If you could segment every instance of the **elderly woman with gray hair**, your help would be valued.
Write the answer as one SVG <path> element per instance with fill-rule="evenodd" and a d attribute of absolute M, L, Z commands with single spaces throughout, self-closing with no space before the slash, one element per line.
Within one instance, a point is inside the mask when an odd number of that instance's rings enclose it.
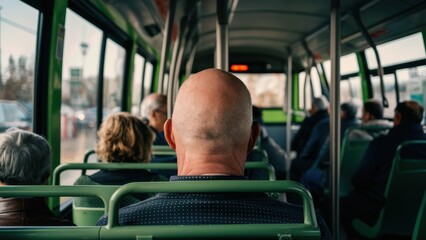
<path fill-rule="evenodd" d="M 39 185 L 45 183 L 50 174 L 51 160 L 51 148 L 47 141 L 42 137 L 34 133 L 13 128 L 5 132 L 0 134 L 0 185 Z M 32 226 L 55 225 L 73 225 L 68 221 L 56 218 L 47 206 L 43 198 L 0 198 L 0 226 Z"/>

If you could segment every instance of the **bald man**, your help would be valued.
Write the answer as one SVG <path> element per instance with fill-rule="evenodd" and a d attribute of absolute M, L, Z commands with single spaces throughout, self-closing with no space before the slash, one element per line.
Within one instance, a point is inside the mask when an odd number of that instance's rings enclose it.
<path fill-rule="evenodd" d="M 402 142 L 410 140 L 426 140 L 426 135 L 423 131 L 421 123 L 424 111 L 417 101 L 406 101 L 398 104 L 395 109 L 394 120 L 394 127 L 390 129 L 388 134 L 377 137 L 370 143 L 358 168 L 351 179 L 354 189 L 346 196 L 341 199 L 342 217 L 343 224 L 348 235 L 356 235 L 351 224 L 352 220 L 356 218 L 361 219 L 370 224 L 374 223 L 377 219 L 381 210 L 385 203 L 384 195 L 385 189 L 389 176 L 393 161 L 397 148 Z M 408 150 L 404 151 L 403 157 L 407 157 L 421 159 L 426 159 L 426 149 L 414 145 Z"/>
<path fill-rule="evenodd" d="M 252 104 L 250 94 L 244 84 L 235 76 L 226 72 L 215 69 L 207 69 L 191 76 L 182 86 L 177 97 L 172 118 L 167 120 L 164 126 L 166 139 L 169 144 L 177 152 L 178 176 L 171 177 L 171 181 L 224 180 L 243 180 L 245 161 L 248 153 L 253 149 L 260 130 L 259 124 L 252 121 Z M 137 204 L 121 209 L 119 215 L 119 223 L 123 225 L 217 224 L 238 223 L 290 223 L 303 222 L 303 213 L 302 208 L 272 199 L 265 194 L 255 193 L 225 193 L 199 194 L 177 193 L 161 193 L 152 198 Z M 324 239 L 329 238 L 329 233 L 323 221 L 319 219 L 319 223 Z M 98 223 L 100 225 L 106 224 L 106 217 L 102 217 Z"/>

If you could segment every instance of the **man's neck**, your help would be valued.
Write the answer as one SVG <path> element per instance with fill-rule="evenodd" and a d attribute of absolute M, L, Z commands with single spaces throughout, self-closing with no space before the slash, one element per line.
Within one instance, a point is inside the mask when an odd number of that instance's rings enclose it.
<path fill-rule="evenodd" d="M 244 174 L 244 170 L 245 156 L 239 156 L 231 153 L 219 154 L 200 154 L 188 153 L 183 155 L 178 155 L 178 171 L 179 175 L 228 175 L 241 176 Z"/>

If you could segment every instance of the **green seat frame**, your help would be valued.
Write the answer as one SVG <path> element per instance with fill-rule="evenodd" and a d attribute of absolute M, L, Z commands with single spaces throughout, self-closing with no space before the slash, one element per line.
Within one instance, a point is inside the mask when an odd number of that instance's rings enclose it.
<path fill-rule="evenodd" d="M 63 171 L 70 170 L 83 170 L 106 169 L 110 170 L 125 169 L 157 169 L 162 170 L 173 169 L 177 169 L 177 163 L 65 163 L 67 164 L 62 164 L 56 167 L 53 173 L 53 177 L 52 182 L 53 185 L 60 185 L 60 175 Z M 248 162 L 244 165 L 246 169 L 263 169 L 268 171 L 269 178 L 270 182 L 275 180 L 275 170 L 272 165 L 263 161 L 261 162 Z"/>
<path fill-rule="evenodd" d="M 354 229 L 363 236 L 372 239 L 377 238 L 385 234 L 389 235 L 406 236 L 411 236 L 413 232 L 417 215 L 426 185 L 426 159 L 416 159 L 402 158 L 401 153 L 402 149 L 410 145 L 419 145 L 418 148 L 426 148 L 426 141 L 416 140 L 418 141 L 407 141 L 402 143 L 398 148 L 395 155 L 384 195 L 386 202 L 375 224 L 371 226 L 356 218 L 352 223 Z"/>
<path fill-rule="evenodd" d="M 412 240 L 421 240 L 426 239 L 426 189 L 422 200 L 417 218 L 413 234 Z"/>
<path fill-rule="evenodd" d="M 172 163 L 69 163 L 60 165 L 54 170 L 53 179 L 53 185 L 60 185 L 60 175 L 63 171 L 70 170 L 78 170 L 82 169 L 84 170 L 93 169 L 107 169 L 111 170 L 116 169 L 176 169 L 178 164 Z M 84 207 L 76 206 L 73 201 L 72 207 L 73 215 L 73 220 L 76 225 L 81 226 L 91 226 L 95 225 L 97 221 L 104 213 L 104 208 L 96 208 Z M 264 162 L 251 162 L 246 164 L 246 169 L 264 169 L 268 172 L 270 181 L 275 181 L 275 171 L 273 167 L 269 164 Z"/>
<path fill-rule="evenodd" d="M 0 189 L 0 197 L 58 197 L 62 196 L 83 197 L 98 197 L 103 201 L 105 208 L 102 209 L 102 215 L 108 212 L 109 206 L 109 201 L 113 193 L 117 190 L 118 186 L 62 186 L 40 185 L 31 185 L 25 186 L 22 185 L 18 186 L 2 186 Z M 0 239 L 59 239 L 63 240 L 70 239 L 98 239 L 99 235 L 99 227 L 77 227 L 67 226 L 55 227 L 51 226 L 37 227 L 28 226 L 22 227 L 16 227 L 0 226 Z"/>
<path fill-rule="evenodd" d="M 301 184 L 290 181 L 190 181 L 186 182 L 164 182 L 132 183 L 122 186 L 112 195 L 109 204 L 110 208 L 107 226 L 75 227 L 55 227 L 51 226 L 35 227 L 0 227 L 0 239 L 59 239 L 63 240 L 72 239 L 97 239 L 101 240 L 112 239 L 211 239 L 225 238 L 236 239 L 320 239 L 320 230 L 317 223 L 311 195 Z M 304 222 L 299 224 L 239 224 L 191 225 L 139 226 L 118 226 L 118 208 L 119 200 L 124 196 L 135 192 L 142 193 L 165 192 L 271 192 L 291 192 L 300 195 L 303 200 Z M 45 196 L 46 192 L 39 192 L 43 189 L 50 189 L 49 193 L 53 196 L 69 195 L 64 189 L 73 189 L 71 196 L 96 195 L 96 189 L 101 186 L 28 186 L 17 188 L 10 192 L 0 191 L 0 196 Z"/>

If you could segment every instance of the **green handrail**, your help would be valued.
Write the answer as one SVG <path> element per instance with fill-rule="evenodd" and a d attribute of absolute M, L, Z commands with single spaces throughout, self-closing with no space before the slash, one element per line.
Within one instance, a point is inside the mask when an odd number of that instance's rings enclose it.
<path fill-rule="evenodd" d="M 176 154 L 175 150 L 174 150 L 167 145 L 153 145 L 152 147 L 153 155 L 162 155 L 175 156 Z"/>
<path fill-rule="evenodd" d="M 90 149 L 86 151 L 84 156 L 83 163 L 88 163 L 88 160 L 91 155 L 95 155 L 96 153 L 94 149 Z M 86 169 L 83 169 L 82 171 L 82 175 L 86 175 Z"/>
<path fill-rule="evenodd" d="M 320 231 L 316 219 L 315 212 L 311 195 L 301 184 L 291 181 L 246 181 L 242 180 L 228 181 L 219 180 L 215 181 L 210 181 L 155 182 L 150 182 L 146 184 L 134 183 L 127 184 L 119 188 L 113 195 L 110 200 L 110 210 L 108 214 L 109 219 L 107 225 L 101 229 L 100 235 L 102 239 L 134 239 L 136 235 L 139 239 L 184 238 L 209 238 L 214 239 L 224 237 L 261 237 L 277 238 L 282 235 L 286 239 L 297 236 L 306 239 L 319 239 L 320 235 Z M 118 216 L 119 200 L 126 195 L 134 193 L 151 193 L 153 192 L 166 192 L 177 193 L 181 192 L 190 193 L 227 192 L 288 192 L 295 193 L 301 196 L 303 200 L 303 205 L 304 223 L 296 224 L 236 224 L 228 225 L 224 224 L 206 225 L 198 225 L 194 226 L 188 225 L 144 226 L 118 226 Z"/>
<path fill-rule="evenodd" d="M 116 191 L 119 186 L 103 185 L 97 185 L 96 187 L 79 185 L 80 186 L 63 186 L 41 185 L 11 185 L 7 186 L 2 186 L 0 189 L 0 197 L 58 197 L 62 196 L 83 197 L 99 197 L 103 201 L 105 208 L 105 212 L 107 212 L 109 205 L 109 201 L 112 194 Z"/>
<path fill-rule="evenodd" d="M 62 186 L 40 185 L 20 185 L 18 186 L 2 186 L 0 189 L 0 197 L 49 197 L 70 196 L 74 196 L 78 197 L 83 196 L 91 196 L 101 198 L 104 203 L 106 213 L 108 209 L 110 197 L 119 186 Z M 54 240 L 58 239 L 65 240 L 86 240 L 88 239 L 95 240 L 99 239 L 100 227 L 96 226 L 86 227 L 64 226 L 0 226 L 0 239 L 11 239 Z"/>
<path fill-rule="evenodd" d="M 85 169 L 83 170 L 105 169 L 109 170 L 128 169 L 155 169 L 164 170 L 177 169 L 177 163 L 65 163 L 67 164 L 62 164 L 55 168 L 53 175 L 52 185 L 60 185 L 60 175 L 63 171 L 70 170 L 78 170 Z M 264 162 L 248 162 L 244 165 L 246 169 L 263 169 L 268 171 L 269 179 L 270 181 L 274 181 L 276 179 L 275 174 L 275 170 L 272 165 Z"/>

